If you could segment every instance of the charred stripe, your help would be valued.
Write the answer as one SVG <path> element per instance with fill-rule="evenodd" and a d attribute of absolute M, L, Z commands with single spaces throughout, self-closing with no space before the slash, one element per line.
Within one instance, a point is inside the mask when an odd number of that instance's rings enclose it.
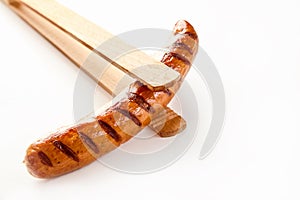
<path fill-rule="evenodd" d="M 138 104 L 139 106 L 140 107 L 146 111 L 149 112 L 153 112 L 153 108 L 152 107 L 142 96 L 135 93 L 130 93 L 129 96 L 129 100 L 134 102 Z"/>
<path fill-rule="evenodd" d="M 133 114 L 129 111 L 124 109 L 118 108 L 115 109 L 115 110 L 128 118 L 134 122 L 137 126 L 141 126 L 142 124 L 138 118 Z"/>
<path fill-rule="evenodd" d="M 40 159 L 42 164 L 43 163 L 45 165 L 50 166 L 48 167 L 53 167 L 53 165 L 50 159 L 49 158 L 44 152 L 40 151 L 38 152 L 38 156 Z"/>
<path fill-rule="evenodd" d="M 54 140 L 53 145 L 57 148 L 63 153 L 74 160 L 74 161 L 79 162 L 79 159 L 75 152 L 69 147 L 63 143 L 59 141 L 55 141 Z"/>
<path fill-rule="evenodd" d="M 83 141 L 94 153 L 98 154 L 99 152 L 99 150 L 97 146 L 91 138 L 87 135 L 83 133 L 80 132 L 78 133 L 80 137 Z"/>
<path fill-rule="evenodd" d="M 109 135 L 117 142 L 119 142 L 121 139 L 120 135 L 107 123 L 102 120 L 98 120 L 98 122 L 102 129 Z"/>

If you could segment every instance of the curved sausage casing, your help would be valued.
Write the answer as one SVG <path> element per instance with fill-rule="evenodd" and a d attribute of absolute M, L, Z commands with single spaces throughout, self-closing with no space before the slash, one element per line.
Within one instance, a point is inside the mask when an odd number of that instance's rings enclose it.
<path fill-rule="evenodd" d="M 169 52 L 164 55 L 161 61 L 168 66 L 177 71 L 181 74 L 181 80 L 172 87 L 162 91 L 154 92 L 148 89 L 148 87 L 137 81 L 130 86 L 127 96 L 101 114 L 96 117 L 90 122 L 80 124 L 52 134 L 48 137 L 31 144 L 27 150 L 24 162 L 30 174 L 39 178 L 49 178 L 56 177 L 71 172 L 89 164 L 101 156 L 113 150 L 133 137 L 145 127 L 150 124 L 151 120 L 160 113 L 171 100 L 180 86 L 189 69 L 198 49 L 198 37 L 193 27 L 187 21 L 181 20 L 175 24 L 174 31 L 175 41 L 169 48 Z"/>

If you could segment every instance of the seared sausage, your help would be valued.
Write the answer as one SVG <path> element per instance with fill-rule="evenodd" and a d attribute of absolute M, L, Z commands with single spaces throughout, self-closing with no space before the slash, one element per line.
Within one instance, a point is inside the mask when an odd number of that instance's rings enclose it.
<path fill-rule="evenodd" d="M 62 175 L 71 172 L 89 164 L 104 154 L 113 150 L 133 137 L 151 122 L 152 118 L 157 115 L 170 101 L 180 86 L 183 79 L 187 73 L 196 54 L 198 47 L 198 37 L 193 27 L 187 22 L 182 20 L 176 23 L 174 29 L 175 43 L 169 47 L 169 52 L 164 55 L 161 61 L 168 66 L 177 71 L 181 74 L 182 79 L 172 87 L 162 91 L 154 92 L 150 90 L 147 86 L 137 81 L 130 86 L 127 96 L 98 116 L 94 118 L 91 122 L 83 123 L 52 134 L 48 137 L 31 144 L 28 149 L 24 161 L 30 174 L 39 178 L 50 178 Z"/>

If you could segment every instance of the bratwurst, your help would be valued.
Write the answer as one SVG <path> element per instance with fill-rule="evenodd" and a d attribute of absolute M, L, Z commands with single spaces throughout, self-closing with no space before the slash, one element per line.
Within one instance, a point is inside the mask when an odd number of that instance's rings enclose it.
<path fill-rule="evenodd" d="M 56 177 L 71 172 L 89 164 L 104 154 L 113 150 L 133 137 L 144 128 L 149 125 L 152 120 L 162 112 L 174 96 L 190 68 L 198 49 L 198 37 L 194 29 L 188 22 L 182 20 L 175 23 L 174 32 L 175 41 L 169 48 L 169 52 L 166 53 L 160 61 L 181 74 L 181 79 L 174 85 L 170 88 L 160 91 L 154 92 L 145 85 L 138 81 L 134 82 L 129 88 L 128 92 L 125 97 L 89 122 L 79 124 L 52 134 L 48 137 L 31 144 L 28 149 L 24 161 L 30 174 L 39 178 L 49 178 Z"/>

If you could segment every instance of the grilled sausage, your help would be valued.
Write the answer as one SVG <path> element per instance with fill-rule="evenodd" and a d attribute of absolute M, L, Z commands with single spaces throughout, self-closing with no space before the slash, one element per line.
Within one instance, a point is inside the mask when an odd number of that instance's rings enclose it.
<path fill-rule="evenodd" d="M 158 115 L 162 110 L 170 101 L 180 86 L 183 79 L 187 73 L 196 54 L 198 47 L 198 37 L 193 27 L 187 22 L 182 20 L 176 23 L 174 30 L 174 34 L 176 38 L 176 42 L 169 48 L 169 52 L 164 55 L 161 62 L 177 71 L 182 75 L 182 79 L 172 87 L 162 91 L 154 92 L 150 90 L 147 86 L 137 81 L 130 86 L 128 95 L 105 111 L 104 113 L 96 117 L 90 122 L 79 124 L 65 130 L 62 130 L 52 134 L 48 137 L 31 144 L 28 149 L 24 161 L 30 174 L 39 178 L 50 178 L 62 175 L 78 169 L 92 162 L 100 156 L 113 150 L 130 139 L 150 123 L 153 117 Z"/>

